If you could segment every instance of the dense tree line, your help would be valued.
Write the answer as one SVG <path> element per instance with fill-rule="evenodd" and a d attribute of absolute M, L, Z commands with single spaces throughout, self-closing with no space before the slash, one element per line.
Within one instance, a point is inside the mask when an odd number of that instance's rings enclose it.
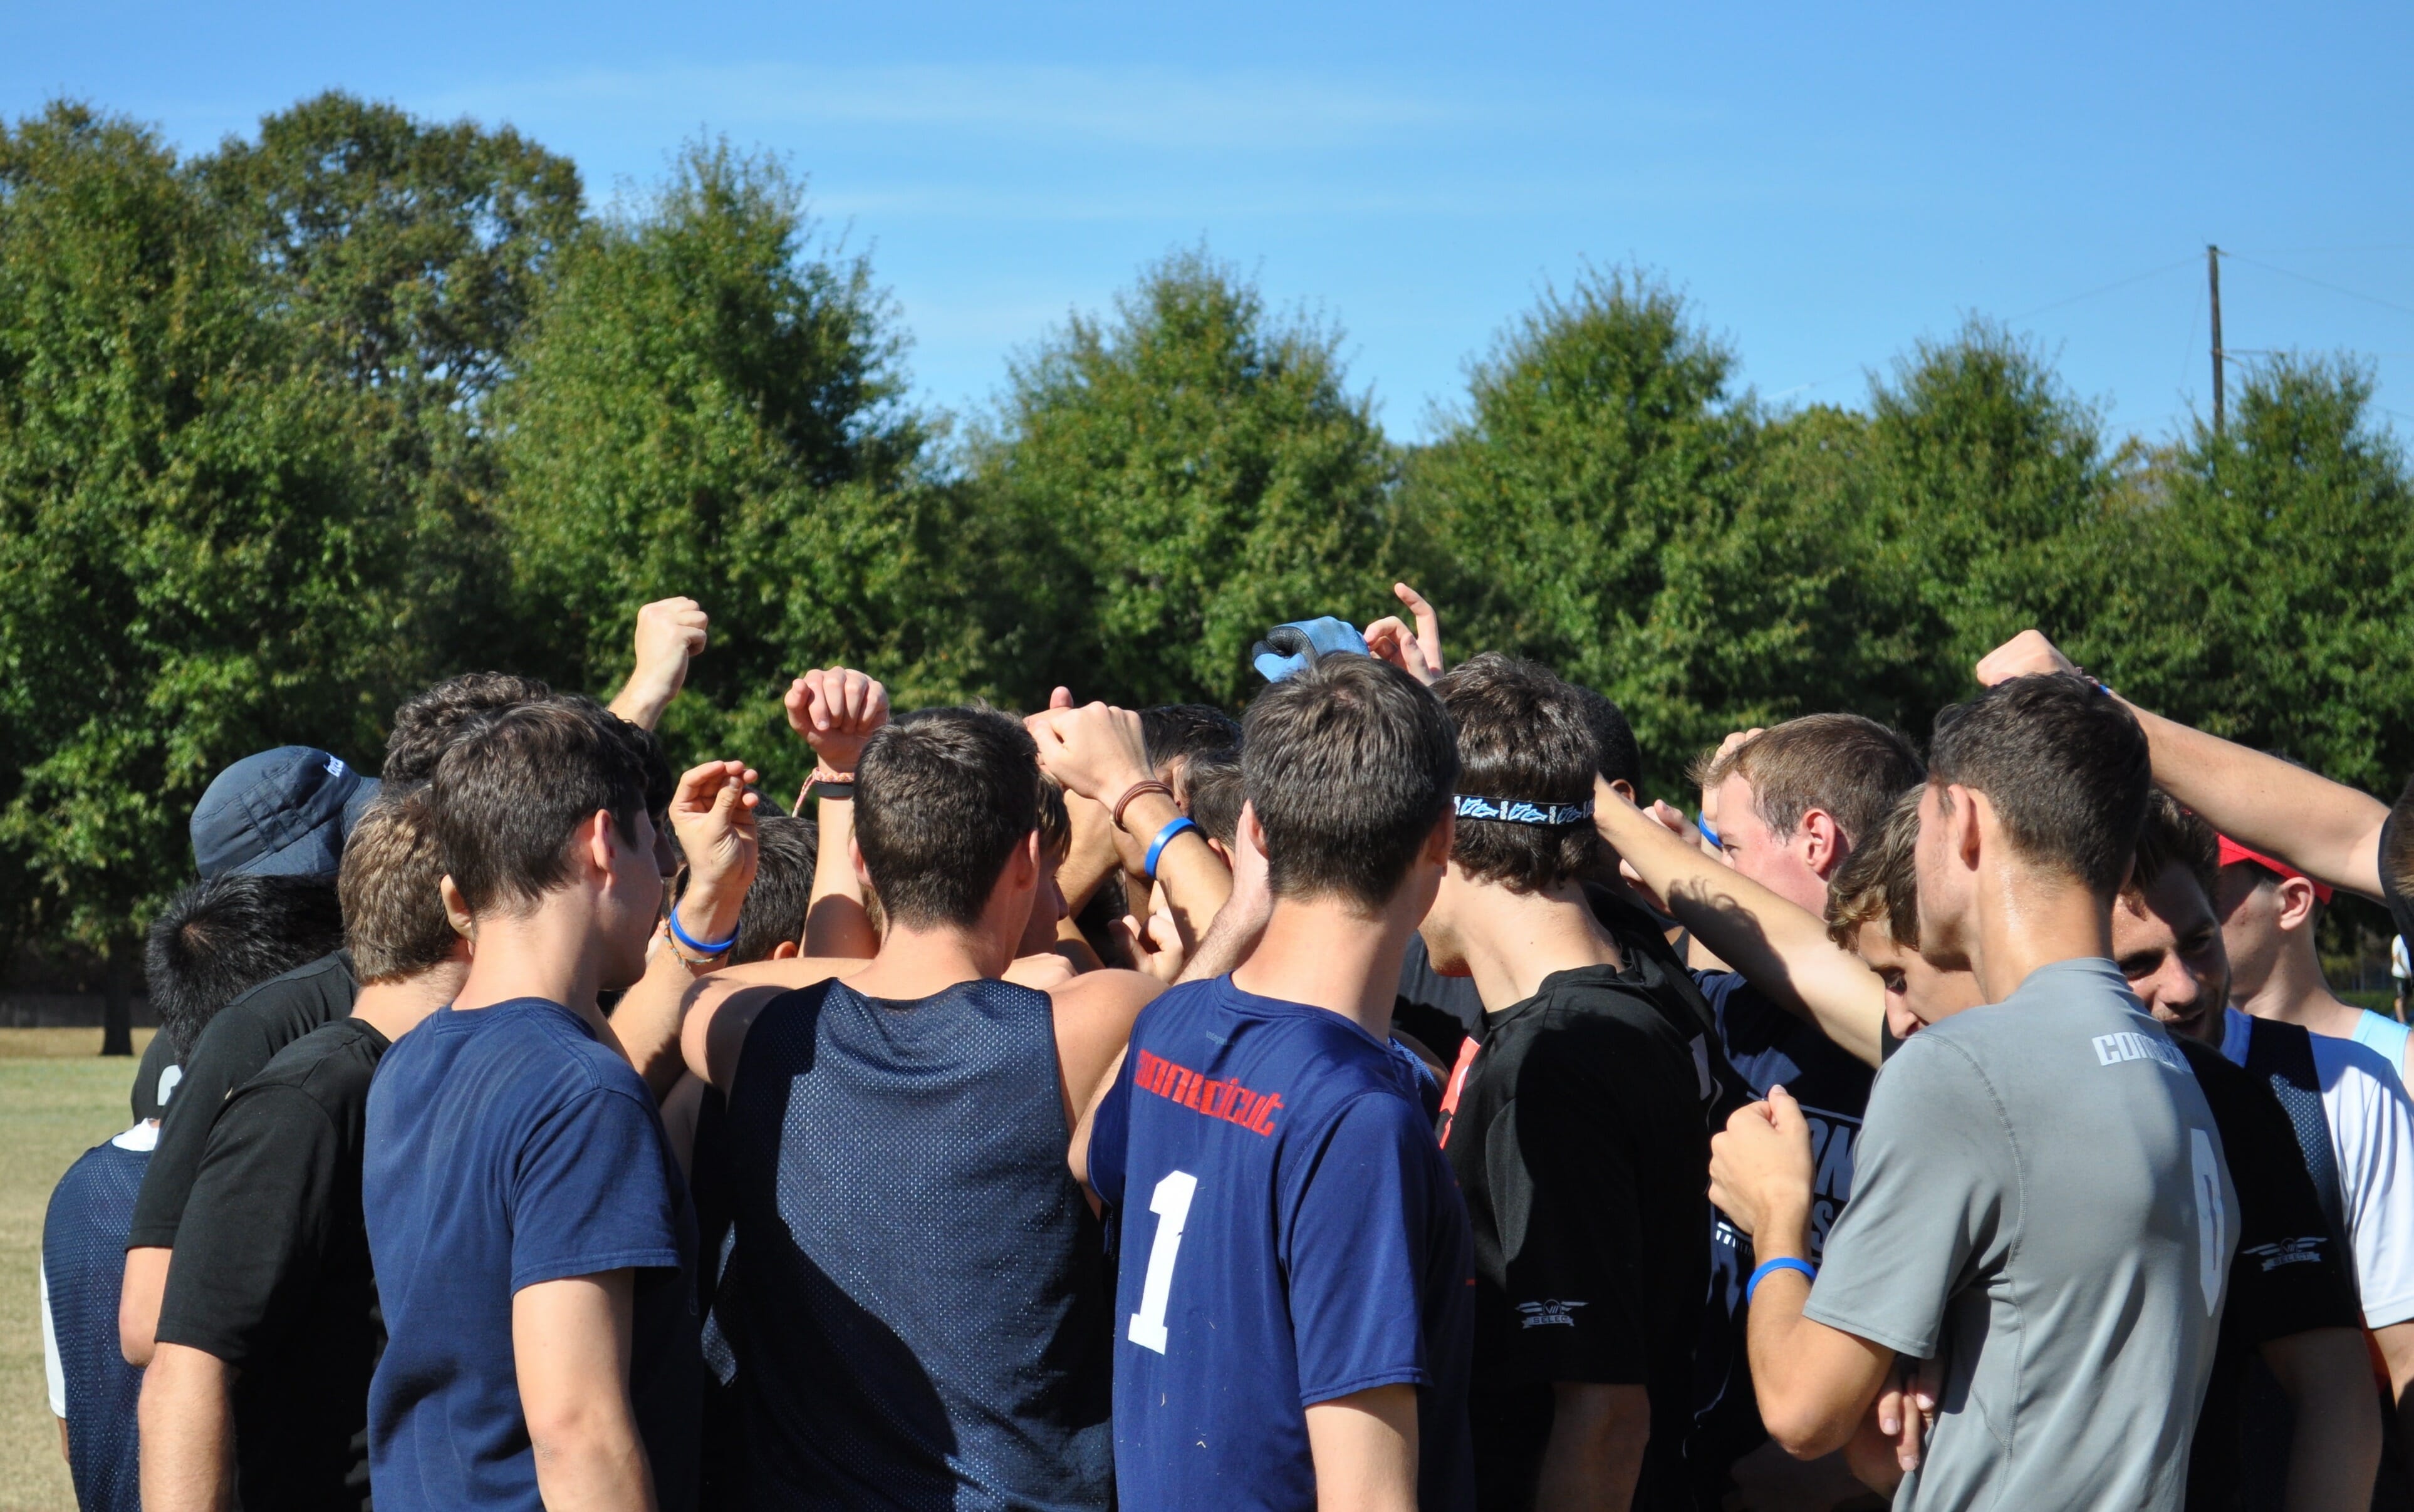
<path fill-rule="evenodd" d="M 64 102 L 0 131 L 0 936 L 122 949 L 160 897 L 190 874 L 184 819 L 213 774 L 248 750 L 306 741 L 372 767 L 397 697 L 449 672 L 501 664 L 603 693 L 618 681 L 636 605 L 687 592 L 714 614 L 714 640 L 665 730 L 678 754 L 740 753 L 785 787 L 801 773 L 776 702 L 789 673 L 838 660 L 872 668 L 908 702 L 973 696 L 1035 706 L 1056 682 L 1117 701 L 1245 701 L 1245 647 L 1275 620 L 1331 613 L 1363 623 L 1404 576 L 1442 605 L 1453 652 L 1497 646 L 1542 659 L 1627 706 L 1661 791 L 1726 730 L 1820 708 L 1855 708 L 1921 733 L 1986 648 L 2033 622 L 2140 702 L 2383 793 L 2414 769 L 2414 496 L 2406 455 L 2372 417 L 2370 374 L 2349 357 L 2276 358 L 2244 373 L 2231 424 L 2155 444 L 2112 437 L 2030 343 L 1985 321 L 1910 349 L 1855 408 L 1773 408 L 1736 384 L 1736 358 L 1669 288 L 1640 270 L 1588 271 L 1510 321 L 1422 446 L 1388 439 L 1328 325 L 1270 310 L 1247 278 L 1197 248 L 1148 266 L 1110 312 L 1074 316 L 1014 361 L 995 413 L 958 422 L 908 402 L 904 332 L 865 259 L 825 235 L 781 162 L 698 142 L 643 200 L 592 208 L 574 165 L 507 129 L 432 122 L 331 93 L 187 159 L 136 123 Z"/>

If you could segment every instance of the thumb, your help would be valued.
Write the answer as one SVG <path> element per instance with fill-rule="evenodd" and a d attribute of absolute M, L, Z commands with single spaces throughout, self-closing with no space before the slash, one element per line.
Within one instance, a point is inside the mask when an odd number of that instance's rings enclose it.
<path fill-rule="evenodd" d="M 1781 1132 L 1808 1126 L 1797 1100 L 1781 1084 L 1772 1086 L 1767 1100 L 1770 1111 L 1770 1123 Z"/>
<path fill-rule="evenodd" d="M 1051 692 L 1049 704 L 1050 709 L 1068 709 L 1075 706 L 1073 698 L 1067 687 L 1058 686 Z"/>

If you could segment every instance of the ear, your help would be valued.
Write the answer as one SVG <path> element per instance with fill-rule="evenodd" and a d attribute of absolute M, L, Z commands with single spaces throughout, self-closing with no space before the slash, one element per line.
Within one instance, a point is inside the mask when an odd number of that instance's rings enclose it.
<path fill-rule="evenodd" d="M 1796 839 L 1800 848 L 1803 864 L 1824 882 L 1841 862 L 1847 851 L 1843 833 L 1832 815 L 1822 809 L 1813 808 L 1805 813 L 1797 826 Z"/>
<path fill-rule="evenodd" d="M 854 873 L 866 897 L 871 895 L 872 886 L 858 840 L 851 835 L 848 843 L 848 852 Z"/>
<path fill-rule="evenodd" d="M 1261 857 L 1268 857 L 1270 853 L 1266 834 L 1255 811 L 1253 802 L 1245 802 L 1240 816 L 1237 838 Z"/>
<path fill-rule="evenodd" d="M 1985 823 L 1992 820 L 1991 806 L 1984 795 L 1959 784 L 1949 784 L 1944 792 L 1948 807 L 1947 832 L 1949 852 L 1965 869 L 1976 870 L 1983 848 L 1981 832 Z M 1981 805 L 1987 805 L 1982 821 Z"/>
<path fill-rule="evenodd" d="M 799 957 L 801 954 L 800 944 L 797 941 L 785 940 L 775 945 L 768 959 L 782 960 Z"/>
<path fill-rule="evenodd" d="M 1427 863 L 1446 869 L 1454 840 L 1455 811 L 1446 810 L 1427 839 L 1421 858 Z"/>
<path fill-rule="evenodd" d="M 463 895 L 448 872 L 440 879 L 440 892 L 448 921 L 458 938 L 464 941 L 474 941 L 476 934 L 475 920 Z"/>
<path fill-rule="evenodd" d="M 1631 782 L 1621 778 L 1607 783 L 1610 791 L 1617 794 L 1630 804 L 1639 805 L 1635 790 Z"/>
<path fill-rule="evenodd" d="M 1036 886 L 1042 868 L 1040 838 L 1036 827 L 1009 857 L 1005 875 L 1009 886 L 1016 891 L 1027 890 Z"/>
<path fill-rule="evenodd" d="M 2313 882 L 2301 877 L 2280 879 L 2275 889 L 2278 926 L 2283 929 L 2291 931 L 2307 927 L 2314 920 L 2317 898 Z"/>
<path fill-rule="evenodd" d="M 1207 842 L 1213 851 L 1228 870 L 1231 868 L 1233 862 L 1232 849 L 1224 842 L 1212 837 L 1207 837 Z"/>
<path fill-rule="evenodd" d="M 614 819 L 608 810 L 598 809 L 581 825 L 576 841 L 596 872 L 608 876 L 614 869 L 617 836 Z"/>

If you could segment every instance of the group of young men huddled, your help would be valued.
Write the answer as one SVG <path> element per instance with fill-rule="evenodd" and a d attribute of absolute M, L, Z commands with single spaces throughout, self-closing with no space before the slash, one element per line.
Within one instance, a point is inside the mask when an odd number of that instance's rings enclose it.
<path fill-rule="evenodd" d="M 611 707 L 502 674 L 455 677 L 397 709 L 380 782 L 307 747 L 265 752 L 222 776 L 193 818 L 200 873 L 152 931 L 149 982 L 163 1025 L 136 1087 L 136 1126 L 79 1162 L 52 1199 L 42 1266 L 54 1412 L 87 1508 L 924 1508 L 2267 1507 L 2358 1509 L 2405 1494 L 2397 1412 L 2414 1371 L 2414 1135 L 2403 1028 L 2329 994 L 2314 928 L 2333 886 L 2405 906 L 2414 833 L 2375 799 L 2132 707 L 2031 631 L 1994 653 L 1927 744 L 1847 714 L 1740 733 L 1701 763 L 1701 820 L 1640 801 L 1637 744 L 1615 704 L 1535 664 L 1485 653 L 1445 670 L 1432 610 L 1402 586 L 1411 622 L 1281 626 L 1255 654 L 1267 683 L 1246 710 L 943 707 L 891 715 L 880 683 L 845 668 L 798 677 L 786 708 L 817 765 L 790 815 L 733 759 L 673 772 L 651 731 L 708 633 L 695 603 L 665 600 L 639 616 L 637 671 Z"/>

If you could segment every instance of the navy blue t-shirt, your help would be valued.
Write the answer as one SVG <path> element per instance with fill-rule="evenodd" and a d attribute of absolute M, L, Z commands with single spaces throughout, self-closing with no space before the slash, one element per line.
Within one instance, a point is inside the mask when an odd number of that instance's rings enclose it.
<path fill-rule="evenodd" d="M 693 1280 L 694 1221 L 648 1090 L 631 1066 L 565 1006 L 526 998 L 471 1011 L 439 1010 L 387 1051 L 371 1084 L 367 1111 L 363 1207 L 389 1341 L 370 1384 L 371 1480 L 380 1512 L 542 1507 L 517 1386 L 512 1329 L 513 1297 L 519 1289 L 547 1281 L 636 1268 L 632 1395 L 662 1508 L 692 1507 L 696 1498 L 702 1382 Z"/>
<path fill-rule="evenodd" d="M 1818 1262 L 1825 1236 L 1851 1193 L 1854 1151 L 1875 1071 L 1827 1038 L 1812 1024 L 1781 1007 L 1735 971 L 1694 971 L 1691 973 L 1712 1009 L 1726 1059 L 1758 1098 L 1781 1083 L 1799 1101 L 1811 1135 L 1814 1174 L 1810 1230 L 1810 1260 Z M 1766 1438 L 1750 1388 L 1743 1323 L 1744 1285 L 1755 1262 L 1749 1238 L 1713 1208 L 1711 1238 L 1712 1270 L 1703 1338 L 1696 1351 L 1697 1419 L 1703 1435 L 1688 1449 L 1695 1466 L 1722 1480 L 1726 1464 Z"/>
<path fill-rule="evenodd" d="M 1304 1408 L 1387 1384 L 1418 1386 L 1420 1505 L 1429 1511 L 1473 1505 L 1467 1410 L 1474 1300 L 1470 1230 L 1462 1199 L 1405 1067 L 1358 1024 L 1320 1008 L 1244 993 L 1225 978 L 1173 988 L 1141 1011 L 1122 1070 L 1093 1120 L 1091 1184 L 1116 1211 L 1119 1243 L 1114 1355 L 1115 1462 L 1121 1505 L 1133 1507 L 1306 1507 L 1317 1500 Z"/>
<path fill-rule="evenodd" d="M 126 1363 L 120 1353 L 117 1318 L 127 1244 L 138 1192 L 156 1137 L 156 1125 L 141 1125 L 82 1154 L 60 1179 L 46 1210 L 41 1247 L 41 1281 L 49 1313 L 42 1322 L 57 1355 L 69 1435 L 70 1474 L 80 1506 L 89 1512 L 136 1512 L 140 1505 L 137 1409 L 143 1371 Z"/>

